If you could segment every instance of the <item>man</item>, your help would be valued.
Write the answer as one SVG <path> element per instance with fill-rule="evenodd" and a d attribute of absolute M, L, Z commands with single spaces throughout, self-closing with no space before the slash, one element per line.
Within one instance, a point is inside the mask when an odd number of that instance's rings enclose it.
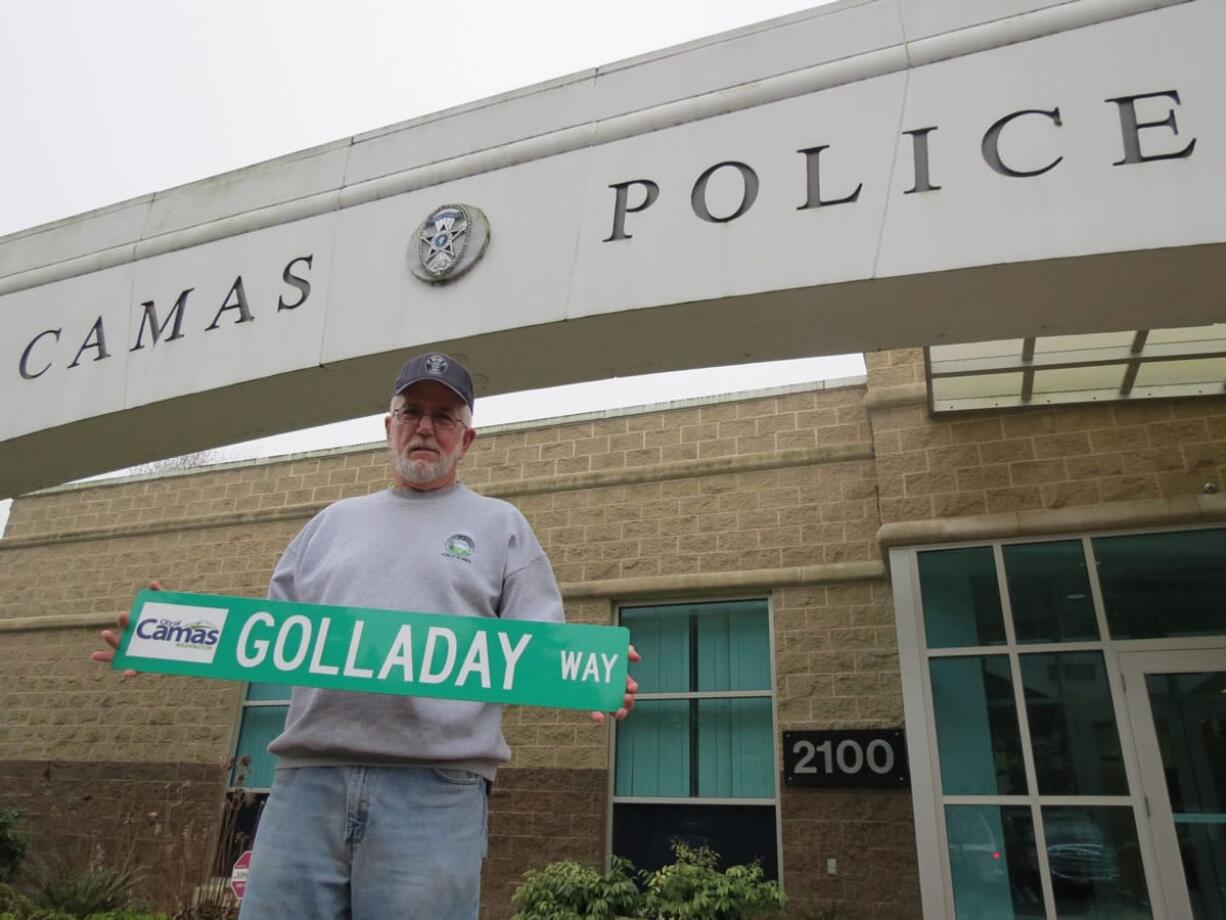
<path fill-rule="evenodd" d="M 259 827 L 240 920 L 383 920 L 387 918 L 475 920 L 478 911 L 480 870 L 485 851 L 489 783 L 510 752 L 501 733 L 501 707 L 493 704 L 323 690 L 295 687 L 283 733 L 268 747 L 279 759 L 274 786 Z M 474 441 L 472 383 L 468 371 L 455 359 L 434 352 L 408 360 L 397 378 L 385 426 L 393 471 L 394 488 L 333 504 L 312 519 L 290 544 L 274 570 L 268 596 L 298 602 L 562 622 L 562 600 L 548 560 L 522 514 L 510 504 L 471 492 L 457 480 L 457 465 Z M 621 719 L 633 705 L 634 682 L 628 679 Z M 103 638 L 115 649 L 120 634 L 106 631 Z M 111 660 L 112 651 L 94 653 L 95 660 Z"/>

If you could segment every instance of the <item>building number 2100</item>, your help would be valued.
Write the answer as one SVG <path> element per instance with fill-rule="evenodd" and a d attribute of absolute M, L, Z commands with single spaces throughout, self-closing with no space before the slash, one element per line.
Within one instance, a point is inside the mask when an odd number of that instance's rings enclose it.
<path fill-rule="evenodd" d="M 794 769 L 795 774 L 816 774 L 820 769 L 813 764 L 814 758 L 821 754 L 824 761 L 824 768 L 821 772 L 832 775 L 836 763 L 840 772 L 848 774 L 858 774 L 866 766 L 877 775 L 888 775 L 894 768 L 896 758 L 893 749 L 887 741 L 879 738 L 869 742 L 865 749 L 858 741 L 849 739 L 839 742 L 836 748 L 830 739 L 818 744 L 805 740 L 798 740 L 793 747 L 793 752 L 801 757 Z"/>
<path fill-rule="evenodd" d="M 880 729 L 874 730 L 822 731 L 784 731 L 785 781 L 794 785 L 821 786 L 860 786 L 897 787 L 906 785 L 908 779 L 904 736 L 901 730 Z"/>

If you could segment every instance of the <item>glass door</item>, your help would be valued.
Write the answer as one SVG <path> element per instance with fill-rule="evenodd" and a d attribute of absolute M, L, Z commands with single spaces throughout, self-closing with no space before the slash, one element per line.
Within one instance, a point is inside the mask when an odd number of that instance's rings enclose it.
<path fill-rule="evenodd" d="M 1153 652 L 1124 652 L 1119 657 L 1154 843 L 1168 917 L 1198 920 L 1226 920 L 1226 647 Z"/>

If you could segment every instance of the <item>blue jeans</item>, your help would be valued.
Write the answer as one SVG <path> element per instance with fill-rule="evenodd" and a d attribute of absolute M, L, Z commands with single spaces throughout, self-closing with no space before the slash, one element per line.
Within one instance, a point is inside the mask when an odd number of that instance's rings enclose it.
<path fill-rule="evenodd" d="M 277 770 L 273 788 L 259 825 L 239 920 L 478 920 L 481 861 L 485 855 L 487 820 L 486 780 L 463 770 L 401 767 L 309 767 Z"/>

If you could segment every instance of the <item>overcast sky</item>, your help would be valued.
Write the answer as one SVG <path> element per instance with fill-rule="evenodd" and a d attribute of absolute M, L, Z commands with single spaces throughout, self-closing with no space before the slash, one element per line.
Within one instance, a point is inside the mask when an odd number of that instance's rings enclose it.
<path fill-rule="evenodd" d="M 5 0 L 0 44 L 0 237 L 9 233 L 530 84 L 816 6 L 818 0 L 620 0 L 616 3 L 470 0 L 452 3 L 279 0 Z M 669 375 L 645 381 L 592 384 L 567 392 L 490 398 L 478 404 L 477 425 L 740 389 L 863 373 L 858 357 L 840 361 L 785 362 L 780 368 L 738 374 L 730 388 L 728 373 Z M 266 439 L 259 451 L 277 453 L 379 438 L 381 425 L 345 423 L 288 440 Z"/>

